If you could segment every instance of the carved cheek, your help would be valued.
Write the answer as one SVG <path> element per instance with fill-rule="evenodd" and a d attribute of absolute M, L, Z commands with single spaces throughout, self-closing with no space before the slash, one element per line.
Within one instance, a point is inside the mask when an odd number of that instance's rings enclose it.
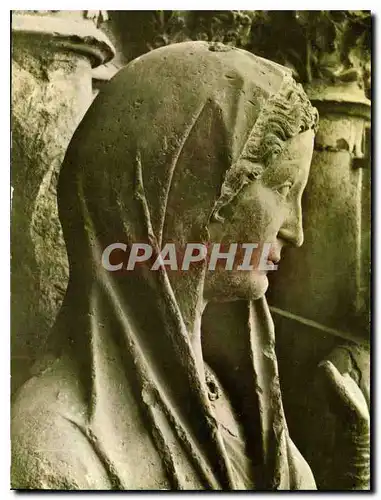
<path fill-rule="evenodd" d="M 267 188 L 261 199 L 260 209 L 257 214 L 258 221 L 260 224 L 260 242 L 270 242 L 274 240 L 278 231 L 281 218 L 281 215 L 283 208 L 276 193 L 271 189 Z"/>

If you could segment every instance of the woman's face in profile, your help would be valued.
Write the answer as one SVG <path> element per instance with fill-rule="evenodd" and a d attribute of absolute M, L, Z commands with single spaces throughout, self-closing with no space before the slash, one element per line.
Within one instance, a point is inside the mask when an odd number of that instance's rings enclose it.
<path fill-rule="evenodd" d="M 231 203 L 221 211 L 226 221 L 210 223 L 209 230 L 211 243 L 223 243 L 224 251 L 227 251 L 231 243 L 258 243 L 258 248 L 253 251 L 251 261 L 254 270 L 240 270 L 236 267 L 242 263 L 242 257 L 236 258 L 233 270 L 225 270 L 225 260 L 221 260 L 215 271 L 207 271 L 204 288 L 204 296 L 206 300 L 217 301 L 244 299 L 257 299 L 265 293 L 268 286 L 267 271 L 258 269 L 264 245 L 271 244 L 267 262 L 276 264 L 280 260 L 282 247 L 287 244 L 301 247 L 303 237 L 301 199 L 308 179 L 313 150 L 314 132 L 309 130 L 289 140 L 281 155 L 270 166 L 265 169 L 261 177 L 247 185 Z"/>

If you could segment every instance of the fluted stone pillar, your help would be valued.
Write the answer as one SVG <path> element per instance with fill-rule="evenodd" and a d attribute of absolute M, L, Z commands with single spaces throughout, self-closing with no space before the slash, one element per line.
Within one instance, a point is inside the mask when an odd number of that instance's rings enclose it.
<path fill-rule="evenodd" d="M 11 315 L 13 368 L 12 387 L 16 388 L 27 374 L 27 370 L 44 343 L 47 333 L 53 322 L 65 292 L 68 275 L 68 267 L 65 247 L 57 214 L 56 191 L 56 180 L 65 151 L 72 135 L 92 100 L 92 69 L 113 58 L 114 49 L 106 36 L 95 26 L 102 13 L 98 11 L 14 11 L 12 17 L 12 182 L 13 192 L 11 230 L 12 257 L 11 264 Z"/>

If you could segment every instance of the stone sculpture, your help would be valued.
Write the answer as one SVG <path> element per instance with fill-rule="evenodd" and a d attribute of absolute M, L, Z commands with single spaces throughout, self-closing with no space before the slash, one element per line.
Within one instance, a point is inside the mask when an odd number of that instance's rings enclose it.
<path fill-rule="evenodd" d="M 58 205 L 69 258 L 70 278 L 65 300 L 53 329 L 46 355 L 35 368 L 35 374 L 18 392 L 13 407 L 12 436 L 12 475 L 14 488 L 162 490 L 213 489 L 234 490 L 315 489 L 313 473 L 290 438 L 283 410 L 275 350 L 273 325 L 264 294 L 268 284 L 265 271 L 207 270 L 202 261 L 181 272 L 162 267 L 153 272 L 145 262 L 128 272 L 108 272 L 101 264 L 103 250 L 113 242 L 149 242 L 156 256 L 167 241 L 182 247 L 188 242 L 229 244 L 247 242 L 272 243 L 269 261 L 278 262 L 283 244 L 302 245 L 301 198 L 308 176 L 318 115 L 288 69 L 239 49 L 209 42 L 185 42 L 155 50 L 137 59 L 121 70 L 97 97 L 73 137 L 64 160 L 58 187 Z M 217 339 L 202 329 L 202 315 L 207 304 L 224 302 L 238 322 L 233 332 Z M 350 404 L 361 389 L 346 383 L 332 363 L 323 366 L 335 390 Z"/>

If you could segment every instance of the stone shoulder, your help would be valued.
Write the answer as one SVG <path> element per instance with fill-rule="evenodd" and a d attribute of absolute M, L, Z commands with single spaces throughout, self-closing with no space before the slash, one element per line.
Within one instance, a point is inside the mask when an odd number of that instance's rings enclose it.
<path fill-rule="evenodd" d="M 35 377 L 26 383 L 20 390 L 12 406 L 11 435 L 12 456 L 11 487 L 15 489 L 93 490 L 110 489 L 111 485 L 105 469 L 86 436 L 81 431 L 72 415 L 82 416 L 76 411 L 72 411 L 74 405 L 70 404 L 70 399 L 56 392 L 55 396 L 46 381 Z"/>

